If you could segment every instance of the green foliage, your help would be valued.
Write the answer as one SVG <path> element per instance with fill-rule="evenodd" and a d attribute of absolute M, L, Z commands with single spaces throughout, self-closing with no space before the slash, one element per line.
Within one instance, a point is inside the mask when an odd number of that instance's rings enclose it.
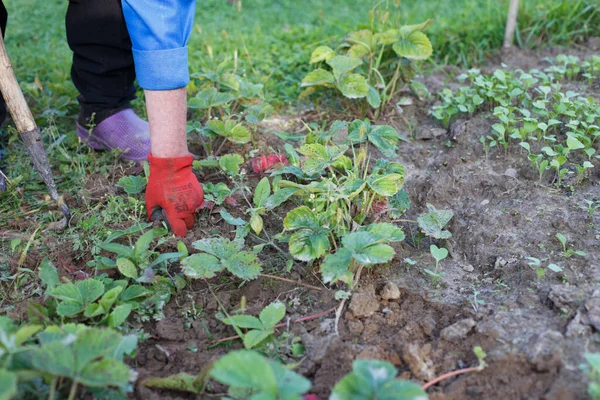
<path fill-rule="evenodd" d="M 317 214 L 309 208 L 305 206 L 301 206 L 289 212 L 288 212 L 284 220 L 284 228 L 289 231 L 293 232 L 289 239 L 289 249 L 292 256 L 298 260 L 307 261 L 313 260 L 322 256 L 330 249 L 331 245 L 329 239 L 329 231 L 325 223 L 326 216 Z"/>
<path fill-rule="evenodd" d="M 542 181 L 547 170 L 554 170 L 553 181 L 560 185 L 564 177 L 574 170 L 577 174 L 577 182 L 581 182 L 595 167 L 592 161 L 598 158 L 594 144 L 600 133 L 600 114 L 596 100 L 582 96 L 572 91 L 562 91 L 561 80 L 594 79 L 600 75 L 597 69 L 597 59 L 592 57 L 583 62 L 573 56 L 560 55 L 551 60 L 554 64 L 543 71 L 533 70 L 528 73 L 521 70 L 511 71 L 497 70 L 491 75 L 484 75 L 474 68 L 458 78 L 471 84 L 454 91 L 445 88 L 440 94 L 441 103 L 432 107 L 431 114 L 446 126 L 460 113 L 472 113 L 477 110 L 492 109 L 496 122 L 492 126 L 491 132 L 480 139 L 486 153 L 500 145 L 506 152 L 513 141 L 519 144 L 521 152 L 525 151 L 530 162 Z"/>
<path fill-rule="evenodd" d="M 123 336 L 113 330 L 93 328 L 82 325 L 68 324 L 61 327 L 51 326 L 42 331 L 42 327 L 35 325 L 14 326 L 8 318 L 4 317 L 0 321 L 0 398 L 10 399 L 15 393 L 18 385 L 19 389 L 35 383 L 51 382 L 53 389 L 63 390 L 63 387 L 57 388 L 57 378 L 70 379 L 72 388 L 81 385 L 92 388 L 114 387 L 123 393 L 134 379 L 134 374 L 123 362 L 123 356 L 132 354 L 136 350 L 137 340 L 135 336 Z"/>
<path fill-rule="evenodd" d="M 439 263 L 447 257 L 449 253 L 447 249 L 443 248 L 439 248 L 435 245 L 432 244 L 430 247 L 430 252 L 436 261 L 435 272 L 437 275 L 439 268 Z"/>
<path fill-rule="evenodd" d="M 377 26 L 372 18 L 371 28 L 352 32 L 347 35 L 344 43 L 338 47 L 337 51 L 326 45 L 319 46 L 311 53 L 310 65 L 317 65 L 317 68 L 307 74 L 302 80 L 301 86 L 306 88 L 300 97 L 308 96 L 313 93 L 320 87 L 337 89 L 346 99 L 366 99 L 368 105 L 376 109 L 386 105 L 399 89 L 399 81 L 407 82 L 412 78 L 415 69 L 414 61 L 429 59 L 433 52 L 428 36 L 422 31 L 433 21 L 429 20 L 419 25 L 405 25 L 398 28 L 388 23 L 389 14 L 378 14 Z"/>
<path fill-rule="evenodd" d="M 245 280 L 251 280 L 256 278 L 261 271 L 261 266 L 259 261 L 254 253 L 243 250 L 244 245 L 243 241 L 239 240 L 229 241 L 231 240 L 221 237 L 197 240 L 191 245 L 201 252 L 188 256 L 181 261 L 183 274 L 189 277 L 197 279 L 204 278 L 211 278 L 221 271 L 226 270 L 238 278 Z"/>
<path fill-rule="evenodd" d="M 588 389 L 588 393 L 593 400 L 600 400 L 600 353 L 585 353 L 584 356 L 587 363 L 582 365 L 582 368 L 585 373 L 587 373 L 589 380 Z"/>
<path fill-rule="evenodd" d="M 340 280 L 352 285 L 354 276 L 359 267 L 369 267 L 373 265 L 389 262 L 395 254 L 394 249 L 388 244 L 404 240 L 405 236 L 403 231 L 398 227 L 389 223 L 379 223 L 366 226 L 355 232 L 346 235 L 341 239 L 342 247 L 338 247 L 336 253 L 328 254 L 321 265 L 321 273 L 325 283 L 332 283 Z"/>
<path fill-rule="evenodd" d="M 452 210 L 437 210 L 432 204 L 427 204 L 428 212 L 420 215 L 417 219 L 418 224 L 422 231 L 428 236 L 438 239 L 448 239 L 452 237 L 452 234 L 444 228 L 452 218 L 454 214 Z"/>
<path fill-rule="evenodd" d="M 387 362 L 376 360 L 357 360 L 353 362 L 353 368 L 352 372 L 344 376 L 333 388 L 330 400 L 358 400 L 381 399 L 410 400 L 427 400 L 427 393 L 419 387 L 421 386 L 411 382 L 396 379 L 397 372 L 393 365 Z"/>
<path fill-rule="evenodd" d="M 130 195 L 141 193 L 145 189 L 147 182 L 147 178 L 133 175 L 128 175 L 130 176 L 125 176 L 119 179 L 116 186 L 123 188 L 126 193 Z"/>
<path fill-rule="evenodd" d="M 348 139 L 352 144 L 361 143 L 367 141 L 372 144 L 378 149 L 387 157 L 395 157 L 398 143 L 401 139 L 405 141 L 393 127 L 385 125 L 371 125 L 369 120 L 367 119 L 363 121 L 357 119 L 351 123 L 348 128 Z"/>
<path fill-rule="evenodd" d="M 570 248 L 567 248 L 567 240 L 565 236 L 561 233 L 556 233 L 556 237 L 562 245 L 563 251 L 565 258 L 569 258 L 573 255 L 577 255 L 583 257 L 587 254 L 583 251 L 577 251 Z"/>
<path fill-rule="evenodd" d="M 248 349 L 255 347 L 266 340 L 274 334 L 274 327 L 285 317 L 285 305 L 278 300 L 263 309 L 258 318 L 248 315 L 234 315 L 221 318 L 222 322 L 228 325 L 243 329 L 248 329 L 243 335 L 243 340 L 244 346 Z"/>
<path fill-rule="evenodd" d="M 228 396 L 235 399 L 276 399 L 301 400 L 303 395 L 310 389 L 311 385 L 308 380 L 274 361 L 266 359 L 254 351 L 248 350 L 236 350 L 229 353 L 219 359 L 214 365 L 210 373 L 211 377 L 220 383 L 229 386 Z"/>

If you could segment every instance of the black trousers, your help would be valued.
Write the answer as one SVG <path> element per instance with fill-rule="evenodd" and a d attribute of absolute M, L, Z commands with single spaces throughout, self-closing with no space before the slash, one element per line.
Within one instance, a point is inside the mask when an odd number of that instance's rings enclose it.
<path fill-rule="evenodd" d="M 93 115 L 96 124 L 113 114 L 128 107 L 131 100 L 135 99 L 135 72 L 130 38 L 126 26 L 122 10 L 121 0 L 70 0 L 66 16 L 66 33 L 68 45 L 73 52 L 71 75 L 74 84 L 80 94 L 78 100 L 81 106 L 78 121 L 82 124 L 87 124 Z M 3 35 L 6 29 L 7 15 L 6 9 L 0 0 L 0 25 Z"/>

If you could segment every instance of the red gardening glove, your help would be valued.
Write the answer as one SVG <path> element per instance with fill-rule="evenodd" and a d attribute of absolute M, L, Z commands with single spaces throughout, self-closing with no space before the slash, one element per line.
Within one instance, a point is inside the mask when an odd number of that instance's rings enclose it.
<path fill-rule="evenodd" d="M 193 159 L 192 155 L 170 158 L 156 158 L 149 154 L 148 159 L 150 166 L 150 174 L 145 195 L 148 218 L 152 220 L 157 211 L 162 211 L 175 235 L 180 236 L 186 236 L 187 229 L 191 229 L 194 223 L 194 214 L 204 203 L 203 189 L 191 169 Z"/>

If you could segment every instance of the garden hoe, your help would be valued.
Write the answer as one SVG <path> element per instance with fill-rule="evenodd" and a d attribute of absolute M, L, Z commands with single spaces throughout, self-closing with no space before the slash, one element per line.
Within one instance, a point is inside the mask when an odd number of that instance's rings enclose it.
<path fill-rule="evenodd" d="M 34 166 L 48 187 L 50 195 L 57 203 L 64 216 L 65 222 L 64 226 L 67 226 L 71 218 L 71 212 L 63 200 L 59 197 L 50 167 L 46 151 L 41 137 L 41 133 L 26 102 L 25 98 L 19 86 L 15 75 L 2 38 L 0 34 L 0 90 L 18 131 L 20 134 L 32 159 Z"/>

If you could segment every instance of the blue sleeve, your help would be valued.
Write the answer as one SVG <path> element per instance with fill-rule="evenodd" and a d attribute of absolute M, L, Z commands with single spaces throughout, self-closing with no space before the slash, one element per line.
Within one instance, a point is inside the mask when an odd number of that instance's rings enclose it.
<path fill-rule="evenodd" d="M 189 83 L 188 52 L 187 44 L 193 24 L 196 0 L 122 0 L 123 12 L 131 39 L 136 72 L 139 85 L 144 89 L 153 90 L 169 90 L 184 87 Z"/>

